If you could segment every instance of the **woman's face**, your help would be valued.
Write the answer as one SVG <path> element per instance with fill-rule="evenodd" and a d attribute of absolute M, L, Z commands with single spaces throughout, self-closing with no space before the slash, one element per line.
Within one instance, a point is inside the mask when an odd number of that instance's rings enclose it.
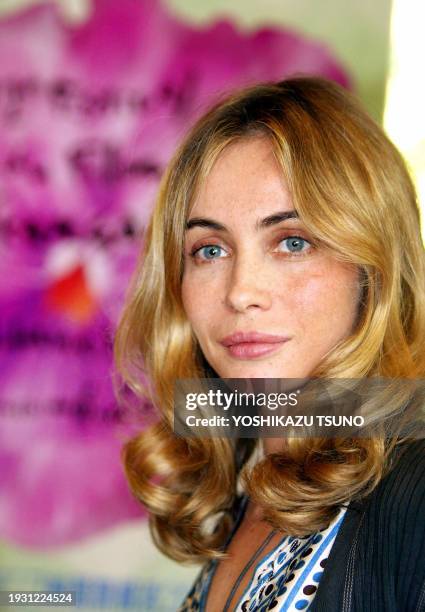
<path fill-rule="evenodd" d="M 189 216 L 185 239 L 182 296 L 184 308 L 205 358 L 221 378 L 306 378 L 335 344 L 349 335 L 355 322 L 359 295 L 358 267 L 339 261 L 318 245 L 296 217 L 290 194 L 267 137 L 255 136 L 231 144 L 220 154 L 200 189 Z"/>

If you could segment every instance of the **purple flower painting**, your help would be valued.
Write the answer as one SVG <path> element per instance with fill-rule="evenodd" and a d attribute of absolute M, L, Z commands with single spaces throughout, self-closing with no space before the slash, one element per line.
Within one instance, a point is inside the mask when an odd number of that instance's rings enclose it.
<path fill-rule="evenodd" d="M 290 31 L 269 27 L 246 33 L 225 19 L 198 29 L 181 21 L 155 0 L 96 0 L 89 20 L 78 26 L 67 24 L 53 4 L 45 3 L 0 21 L 0 490 L 0 536 L 10 542 L 43 550 L 72 542 L 124 520 L 143 516 L 142 507 L 130 496 L 120 461 L 120 448 L 127 435 L 157 418 L 148 404 L 139 406 L 132 424 L 114 398 L 112 382 L 112 340 L 124 295 L 140 246 L 142 232 L 152 208 L 160 174 L 186 129 L 208 104 L 224 92 L 240 85 L 284 77 L 293 73 L 316 73 L 348 85 L 348 76 L 325 46 Z"/>

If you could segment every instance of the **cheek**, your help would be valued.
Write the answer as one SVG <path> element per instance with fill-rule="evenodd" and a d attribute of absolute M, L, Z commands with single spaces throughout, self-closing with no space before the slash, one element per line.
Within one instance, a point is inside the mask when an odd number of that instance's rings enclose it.
<path fill-rule="evenodd" d="M 326 266 L 319 270 L 293 279 L 281 293 L 281 299 L 286 305 L 289 311 L 295 318 L 300 326 L 307 330 L 316 331 L 321 330 L 330 332 L 334 329 L 338 332 L 343 327 L 343 331 L 352 324 L 357 312 L 357 307 L 359 296 L 358 276 L 356 270 L 347 269 L 343 266 Z"/>
<path fill-rule="evenodd" d="M 195 282 L 190 275 L 187 278 L 183 277 L 181 291 L 183 307 L 189 322 L 197 335 L 201 332 L 204 324 L 208 321 L 211 308 L 211 298 L 208 297 L 208 292 L 204 290 L 200 290 L 199 283 Z"/>
<path fill-rule="evenodd" d="M 191 309 L 192 311 L 191 305 L 196 298 L 196 294 L 194 292 L 190 282 L 187 278 L 187 276 L 183 276 L 181 288 L 181 294 L 183 307 L 187 317 L 191 322 Z"/>

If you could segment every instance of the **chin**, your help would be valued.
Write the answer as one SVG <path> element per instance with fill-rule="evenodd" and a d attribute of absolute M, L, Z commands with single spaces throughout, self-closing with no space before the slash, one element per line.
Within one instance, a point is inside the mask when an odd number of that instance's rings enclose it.
<path fill-rule="evenodd" d="M 262 363 L 242 363 L 237 365 L 224 368 L 222 367 L 217 369 L 221 378 L 294 378 L 299 377 L 290 369 L 277 365 L 273 365 Z"/>

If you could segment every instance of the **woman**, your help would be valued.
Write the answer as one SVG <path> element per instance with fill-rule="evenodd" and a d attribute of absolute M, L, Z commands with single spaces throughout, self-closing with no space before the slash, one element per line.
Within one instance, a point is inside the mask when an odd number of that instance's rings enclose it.
<path fill-rule="evenodd" d="M 348 610 L 365 611 L 425 610 L 425 444 L 420 437 L 281 438 L 247 439 L 178 437 L 173 431 L 173 389 L 176 379 L 216 376 L 223 378 L 357 378 L 422 379 L 425 372 L 425 257 L 419 229 L 419 213 L 414 189 L 399 153 L 351 95 L 333 83 L 317 78 L 297 78 L 247 88 L 219 102 L 197 122 L 167 167 L 146 237 L 142 256 L 115 339 L 116 363 L 125 381 L 137 394 L 149 396 L 161 415 L 160 421 L 125 444 L 123 457 L 131 489 L 150 511 L 150 526 L 155 543 L 166 555 L 178 561 L 205 563 L 181 610 Z M 411 398 L 403 386 L 375 408 L 384 416 L 397 415 Z M 144 372 L 150 382 L 147 389 L 140 382 Z"/>

